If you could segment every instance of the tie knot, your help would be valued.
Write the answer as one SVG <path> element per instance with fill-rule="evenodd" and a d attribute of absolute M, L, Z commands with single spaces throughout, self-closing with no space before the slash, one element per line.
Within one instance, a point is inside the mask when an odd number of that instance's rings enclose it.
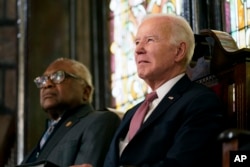
<path fill-rule="evenodd" d="M 60 121 L 61 117 L 60 117 L 56 120 L 50 120 L 49 123 L 49 127 L 54 126 Z"/>
<path fill-rule="evenodd" d="M 146 95 L 146 101 L 152 102 L 154 99 L 158 98 L 157 93 L 156 92 L 152 92 Z"/>

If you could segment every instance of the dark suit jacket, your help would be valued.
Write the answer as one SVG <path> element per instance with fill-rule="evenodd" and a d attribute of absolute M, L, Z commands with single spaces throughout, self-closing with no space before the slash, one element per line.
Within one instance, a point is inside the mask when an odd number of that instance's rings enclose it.
<path fill-rule="evenodd" d="M 105 156 L 107 152 L 114 133 L 118 126 L 120 122 L 119 117 L 115 113 L 107 111 L 94 111 L 90 105 L 84 105 L 74 110 L 66 111 L 66 112 L 58 124 L 55 128 L 55 130 L 45 144 L 42 150 L 39 150 L 39 145 L 24 159 L 23 164 L 33 161 L 33 160 L 38 161 L 47 160 L 61 167 L 67 167 L 74 164 L 78 164 L 87 163 L 92 164 L 96 167 L 102 167 Z M 37 153 L 40 153 L 37 159 L 35 158 Z"/>
<path fill-rule="evenodd" d="M 119 141 L 125 137 L 127 133 L 131 119 L 140 104 L 137 105 L 131 109 L 125 114 L 120 126 L 117 130 L 113 139 L 103 167 L 115 167 L 127 165 L 145 167 L 176 167 L 180 166 L 187 167 L 205 166 L 214 167 L 218 165 L 217 159 L 221 157 L 220 151 L 222 147 L 217 147 L 217 136 L 223 129 L 223 123 L 222 110 L 219 98 L 211 91 L 207 87 L 191 82 L 185 74 L 166 95 L 155 109 L 149 118 L 145 122 L 134 137 L 128 144 L 119 159 Z"/>

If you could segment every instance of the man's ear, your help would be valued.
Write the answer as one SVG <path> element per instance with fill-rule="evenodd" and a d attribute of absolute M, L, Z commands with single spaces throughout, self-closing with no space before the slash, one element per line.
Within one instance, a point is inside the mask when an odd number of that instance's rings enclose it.
<path fill-rule="evenodd" d="M 91 90 L 91 87 L 87 85 L 88 86 L 84 86 L 83 91 L 83 101 L 85 102 L 89 101 L 90 94 Z"/>
<path fill-rule="evenodd" d="M 181 42 L 179 45 L 178 47 L 177 45 L 177 48 L 175 60 L 177 62 L 184 61 L 182 60 L 186 58 L 186 43 L 185 42 Z"/>

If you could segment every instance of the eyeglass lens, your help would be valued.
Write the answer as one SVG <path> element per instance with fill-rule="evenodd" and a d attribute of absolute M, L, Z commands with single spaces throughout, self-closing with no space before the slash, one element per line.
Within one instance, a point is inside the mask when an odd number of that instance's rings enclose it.
<path fill-rule="evenodd" d="M 63 81 L 65 77 L 65 73 L 62 71 L 58 71 L 49 76 L 50 80 L 54 83 L 59 83 Z"/>
<path fill-rule="evenodd" d="M 42 88 L 46 83 L 48 80 L 49 79 L 54 83 L 58 84 L 62 82 L 65 78 L 65 73 L 62 71 L 58 71 L 50 75 L 46 76 L 37 77 L 34 81 L 36 84 L 38 88 Z"/>

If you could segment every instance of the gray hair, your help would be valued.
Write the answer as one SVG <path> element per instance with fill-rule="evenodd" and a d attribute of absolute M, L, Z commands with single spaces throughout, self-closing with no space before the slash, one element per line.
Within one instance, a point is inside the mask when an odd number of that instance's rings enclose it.
<path fill-rule="evenodd" d="M 75 72 L 75 75 L 79 76 L 83 80 L 82 84 L 86 86 L 86 85 L 90 87 L 91 91 L 90 89 L 90 94 L 88 100 L 89 103 L 91 103 L 93 98 L 94 87 L 92 81 L 92 76 L 88 68 L 82 63 L 76 60 L 71 59 L 67 58 L 59 58 L 54 61 L 67 61 L 71 63 L 72 63 L 72 67 Z"/>

